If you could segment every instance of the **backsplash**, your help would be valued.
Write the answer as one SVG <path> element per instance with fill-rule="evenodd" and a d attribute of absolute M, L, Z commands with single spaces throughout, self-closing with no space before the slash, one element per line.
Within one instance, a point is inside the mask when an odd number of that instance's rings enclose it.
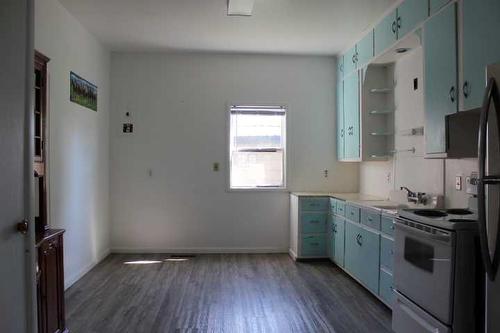
<path fill-rule="evenodd" d="M 376 162 L 360 162 L 360 192 L 381 197 L 388 198 L 391 191 L 406 186 L 415 191 L 445 196 L 445 206 L 450 207 L 466 207 L 469 196 L 465 191 L 465 177 L 470 175 L 471 171 L 477 171 L 477 159 L 454 160 L 432 159 L 425 159 L 425 137 L 421 135 L 408 135 L 410 129 L 424 126 L 423 65 L 423 49 L 419 47 L 400 59 L 395 66 L 395 148 L 397 152 L 390 161 Z M 455 175 L 462 175 L 463 187 L 461 191 L 455 191 Z M 407 151 L 415 147 L 415 152 Z"/>

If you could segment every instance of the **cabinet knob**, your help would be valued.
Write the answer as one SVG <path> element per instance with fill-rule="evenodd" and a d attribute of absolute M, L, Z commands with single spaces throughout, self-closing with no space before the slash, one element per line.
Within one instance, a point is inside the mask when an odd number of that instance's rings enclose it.
<path fill-rule="evenodd" d="M 395 35 L 396 31 L 396 21 L 393 21 L 392 26 L 392 31 Z"/>
<path fill-rule="evenodd" d="M 402 20 L 400 16 L 397 18 L 397 25 L 398 29 L 401 29 L 402 23 L 401 25 Z"/>
<path fill-rule="evenodd" d="M 450 89 L 449 94 L 451 102 L 454 103 L 456 98 L 455 89 L 455 88 L 453 85 Z"/>
<path fill-rule="evenodd" d="M 467 81 L 465 81 L 463 85 L 463 94 L 464 98 L 468 98 L 470 94 L 469 87 L 469 82 Z"/>

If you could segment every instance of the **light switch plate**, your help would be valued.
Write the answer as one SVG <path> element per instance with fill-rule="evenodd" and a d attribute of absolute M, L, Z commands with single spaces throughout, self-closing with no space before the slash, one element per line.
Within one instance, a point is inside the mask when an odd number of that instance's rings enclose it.
<path fill-rule="evenodd" d="M 455 183 L 455 188 L 457 191 L 461 191 L 462 189 L 462 176 L 456 176 Z"/>

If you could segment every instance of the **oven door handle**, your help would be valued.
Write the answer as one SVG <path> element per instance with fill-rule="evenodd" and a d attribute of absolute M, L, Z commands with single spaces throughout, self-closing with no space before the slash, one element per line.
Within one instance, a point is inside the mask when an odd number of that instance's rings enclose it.
<path fill-rule="evenodd" d="M 435 240 L 448 243 L 451 241 L 451 235 L 447 234 L 434 234 L 402 224 L 403 223 L 397 223 L 395 228 L 400 228 L 404 230 L 405 231 L 416 234 L 423 237 L 424 238 Z"/>

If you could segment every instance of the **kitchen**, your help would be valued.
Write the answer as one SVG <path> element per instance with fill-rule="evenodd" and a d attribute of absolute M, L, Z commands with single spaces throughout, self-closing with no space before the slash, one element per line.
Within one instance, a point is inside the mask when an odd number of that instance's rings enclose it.
<path fill-rule="evenodd" d="M 500 0 L 269 0 L 147 0 L 140 4 L 133 0 L 6 0 L 0 10 L 0 31 L 11 52 L 2 53 L 1 97 L 8 107 L 2 117 L 0 148 L 7 157 L 1 167 L 5 191 L 2 197 L 2 283 L 0 289 L 0 332 L 155 332 L 166 331 L 297 332 L 500 333 L 500 284 L 497 272 L 500 260 L 500 90 L 500 41 L 494 32 L 500 29 Z"/>

